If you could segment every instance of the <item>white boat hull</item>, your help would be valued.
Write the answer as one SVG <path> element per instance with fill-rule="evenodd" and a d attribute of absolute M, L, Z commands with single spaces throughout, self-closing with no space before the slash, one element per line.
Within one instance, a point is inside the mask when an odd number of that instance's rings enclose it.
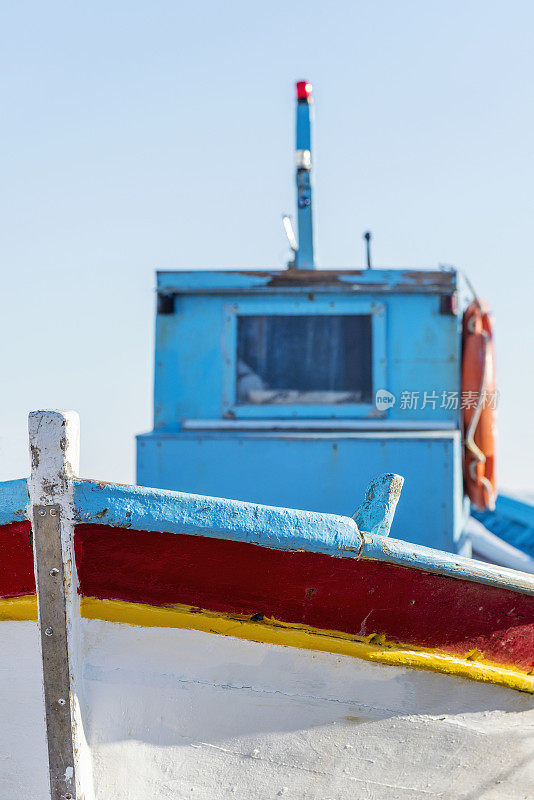
<path fill-rule="evenodd" d="M 449 798 L 527 798 L 534 787 L 534 714 L 532 696 L 509 689 L 430 672 L 371 663 L 356 658 L 247 641 L 190 630 L 134 627 L 95 620 L 82 620 L 82 640 L 85 732 L 91 755 L 96 800 L 145 800 L 149 797 L 174 798 L 315 798 L 325 800 L 438 797 Z M 4 621 L 0 626 L 2 681 L 0 703 L 10 724 L 2 726 L 2 796 L 11 800 L 46 800 L 48 793 L 46 742 L 37 623 Z"/>

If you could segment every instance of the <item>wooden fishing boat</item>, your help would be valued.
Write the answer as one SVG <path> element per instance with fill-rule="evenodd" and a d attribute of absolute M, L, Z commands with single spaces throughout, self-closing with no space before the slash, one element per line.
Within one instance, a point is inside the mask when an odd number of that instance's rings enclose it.
<path fill-rule="evenodd" d="M 396 518 L 396 535 L 406 541 L 534 573 L 534 506 L 498 493 L 496 440 L 498 392 L 495 376 L 492 319 L 487 307 L 463 272 L 454 268 L 424 269 L 374 268 L 367 234 L 367 268 L 318 268 L 315 257 L 312 176 L 312 88 L 308 82 L 297 83 L 295 156 L 297 201 L 295 234 L 288 216 L 283 219 L 292 253 L 287 269 L 211 270 L 166 270 L 157 272 L 157 298 L 153 429 L 137 437 L 137 484 L 337 514 L 353 514 L 354 494 L 362 494 L 372 476 L 390 471 L 405 476 L 405 499 Z"/>
<path fill-rule="evenodd" d="M 0 706 L 1 710 L 0 795 L 11 800 L 145 800 L 149 798 L 453 798 L 527 798 L 533 790 L 534 580 L 530 575 L 388 538 L 402 479 L 391 474 L 374 481 L 353 518 L 83 479 L 78 477 L 78 417 L 72 412 L 42 412 L 30 414 L 31 478 L 0 484 Z"/>

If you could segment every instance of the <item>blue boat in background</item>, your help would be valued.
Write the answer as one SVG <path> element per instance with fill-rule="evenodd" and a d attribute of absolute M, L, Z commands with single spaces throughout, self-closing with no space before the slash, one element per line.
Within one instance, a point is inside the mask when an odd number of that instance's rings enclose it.
<path fill-rule="evenodd" d="M 153 431 L 137 437 L 137 481 L 139 485 L 351 516 L 355 500 L 376 474 L 397 473 L 405 477 L 403 501 L 397 512 L 396 530 L 398 538 L 461 555 L 473 555 L 512 568 L 534 571 L 534 507 L 519 500 L 495 495 L 494 426 L 498 394 L 493 380 L 490 317 L 465 276 L 458 269 L 377 269 L 371 267 L 370 234 L 366 234 L 367 269 L 318 269 L 315 264 L 312 189 L 311 84 L 297 83 L 296 166 L 298 243 L 289 216 L 283 219 L 293 257 L 287 269 L 223 271 L 158 271 Z"/>

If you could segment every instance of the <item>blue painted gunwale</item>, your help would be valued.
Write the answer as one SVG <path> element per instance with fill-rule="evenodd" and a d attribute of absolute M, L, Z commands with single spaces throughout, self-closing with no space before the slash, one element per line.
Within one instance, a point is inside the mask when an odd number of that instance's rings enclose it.
<path fill-rule="evenodd" d="M 302 550 L 344 558 L 367 559 L 418 569 L 423 571 L 476 582 L 526 594 L 534 595 L 534 576 L 377 535 L 361 534 L 353 519 L 335 515 L 265 506 L 239 501 L 161 490 L 76 479 L 74 483 L 74 509 L 75 521 L 82 524 L 99 524 L 138 530 L 188 534 L 250 543 L 273 549 L 293 551 Z"/>
<path fill-rule="evenodd" d="M 0 482 L 0 525 L 4 525 L 27 520 L 27 507 L 29 502 L 28 481 L 24 478 Z"/>

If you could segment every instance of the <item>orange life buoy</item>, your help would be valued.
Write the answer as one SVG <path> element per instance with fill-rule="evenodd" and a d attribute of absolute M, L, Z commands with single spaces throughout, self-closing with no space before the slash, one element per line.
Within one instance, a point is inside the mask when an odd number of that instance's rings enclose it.
<path fill-rule="evenodd" d="M 489 310 L 484 302 L 476 299 L 468 307 L 463 317 L 462 392 L 463 425 L 464 435 L 464 480 L 465 490 L 476 510 L 491 510 L 495 507 L 496 487 L 495 461 L 496 425 L 496 405 L 497 399 L 492 325 Z"/>

